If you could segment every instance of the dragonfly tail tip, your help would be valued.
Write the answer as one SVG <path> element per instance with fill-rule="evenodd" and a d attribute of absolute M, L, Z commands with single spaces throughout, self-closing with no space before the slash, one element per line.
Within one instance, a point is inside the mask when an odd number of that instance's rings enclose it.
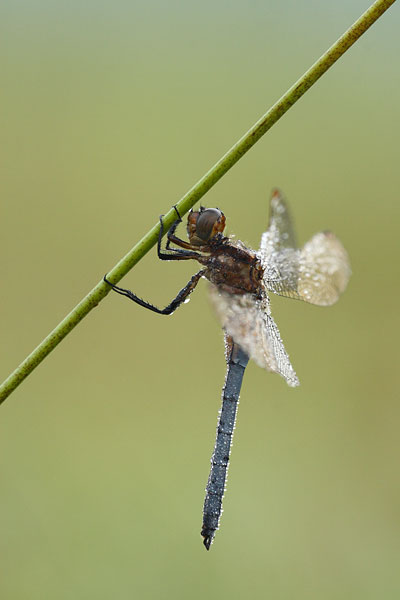
<path fill-rule="evenodd" d="M 209 551 L 211 544 L 212 540 L 209 538 L 205 538 L 203 541 L 203 543 L 207 551 Z"/>
<path fill-rule="evenodd" d="M 210 548 L 213 541 L 214 535 L 212 534 L 208 534 L 210 535 L 203 535 L 204 539 L 203 538 L 203 543 L 207 551 L 209 551 Z"/>

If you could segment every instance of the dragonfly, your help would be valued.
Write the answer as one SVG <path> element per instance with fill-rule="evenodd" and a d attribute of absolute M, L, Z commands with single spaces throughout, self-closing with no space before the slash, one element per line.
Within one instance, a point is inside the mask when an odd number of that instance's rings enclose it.
<path fill-rule="evenodd" d="M 203 523 L 201 533 L 205 547 L 209 550 L 219 526 L 240 392 L 244 373 L 249 359 L 268 371 L 279 374 L 291 388 L 299 385 L 299 380 L 286 351 L 277 326 L 271 314 L 269 293 L 321 306 L 333 305 L 345 289 L 351 274 L 348 254 L 339 240 L 331 231 L 316 233 L 302 248 L 298 247 L 287 203 L 279 189 L 274 189 L 271 196 L 268 228 L 262 235 L 259 251 L 254 251 L 238 240 L 224 235 L 226 219 L 224 213 L 216 207 L 189 211 L 187 222 L 188 242 L 176 237 L 176 230 L 182 219 L 176 207 L 177 218 L 167 233 L 165 249 L 161 248 L 164 231 L 163 220 L 161 215 L 157 249 L 160 260 L 195 260 L 203 266 L 178 293 L 174 299 L 163 309 L 143 300 L 131 291 L 117 286 L 104 277 L 113 290 L 145 308 L 162 315 L 171 314 L 188 299 L 202 277 L 209 281 L 211 299 L 224 331 L 227 371 L 222 393 L 222 405 L 219 416 L 216 439 L 206 491 L 203 513 Z"/>

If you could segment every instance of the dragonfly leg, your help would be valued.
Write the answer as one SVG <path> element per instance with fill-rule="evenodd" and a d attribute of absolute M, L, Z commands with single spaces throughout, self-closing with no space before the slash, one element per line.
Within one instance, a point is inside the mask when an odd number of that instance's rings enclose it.
<path fill-rule="evenodd" d="M 172 314 L 186 299 L 195 288 L 201 278 L 205 273 L 207 269 L 202 269 L 197 273 L 196 273 L 184 287 L 179 291 L 177 295 L 164 309 L 160 309 L 150 303 L 145 301 L 129 290 L 116 286 L 109 281 L 105 275 L 103 279 L 116 292 L 128 298 L 141 306 L 159 314 L 168 315 Z"/>
<path fill-rule="evenodd" d="M 176 205 L 172 205 L 177 215 L 177 219 L 176 220 L 172 225 L 168 232 L 167 237 L 166 249 L 169 250 L 174 250 L 169 247 L 172 240 L 170 240 L 171 235 L 173 237 L 178 226 L 182 221 L 180 214 Z"/>
<path fill-rule="evenodd" d="M 161 260 L 184 260 L 193 258 L 195 259 L 201 257 L 199 253 L 194 251 L 178 249 L 173 249 L 168 246 L 172 241 L 185 248 L 190 247 L 188 243 L 174 236 L 174 232 L 180 221 L 178 220 L 174 222 L 168 233 L 168 241 L 166 247 L 167 252 L 163 251 L 161 245 L 163 234 L 164 234 L 163 215 L 159 216 L 160 224 L 160 228 L 158 238 L 157 250 L 158 256 Z M 175 207 L 178 215 L 180 214 Z"/>

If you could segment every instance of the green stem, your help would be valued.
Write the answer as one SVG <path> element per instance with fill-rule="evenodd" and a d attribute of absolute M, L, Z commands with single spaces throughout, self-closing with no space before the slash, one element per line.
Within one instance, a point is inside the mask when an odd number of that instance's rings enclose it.
<path fill-rule="evenodd" d="M 177 205 L 181 215 L 185 214 L 277 121 L 357 40 L 396 0 L 377 0 L 321 57 L 255 124 L 180 200 Z M 0 386 L 0 403 L 4 400 L 90 311 L 106 296 L 111 288 L 101 280 L 86 296 L 16 369 Z M 157 223 L 117 264 L 108 274 L 109 279 L 115 284 L 157 243 L 159 223 Z M 171 208 L 165 217 L 166 230 L 175 219 L 175 211 Z"/>

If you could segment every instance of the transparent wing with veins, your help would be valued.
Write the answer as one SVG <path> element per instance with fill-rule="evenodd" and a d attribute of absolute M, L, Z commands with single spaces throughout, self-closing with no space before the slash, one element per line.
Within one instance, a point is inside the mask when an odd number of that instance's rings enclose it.
<path fill-rule="evenodd" d="M 251 294 L 235 295 L 222 292 L 215 286 L 211 284 L 210 288 L 211 300 L 224 329 L 243 350 L 261 367 L 281 375 L 291 387 L 299 385 L 299 381 L 286 352 L 278 329 L 270 313 L 269 300 L 267 296 L 261 300 L 256 300 Z"/>
<path fill-rule="evenodd" d="M 258 254 L 264 268 L 264 284 L 269 291 L 282 296 L 298 299 L 321 306 L 327 306 L 333 304 L 346 287 L 351 273 L 348 256 L 343 246 L 332 232 L 322 232 L 315 235 L 302 248 L 298 250 L 290 216 L 286 203 L 280 192 L 276 189 L 272 195 L 270 205 L 270 216 L 268 229 L 262 236 L 260 248 Z"/>

